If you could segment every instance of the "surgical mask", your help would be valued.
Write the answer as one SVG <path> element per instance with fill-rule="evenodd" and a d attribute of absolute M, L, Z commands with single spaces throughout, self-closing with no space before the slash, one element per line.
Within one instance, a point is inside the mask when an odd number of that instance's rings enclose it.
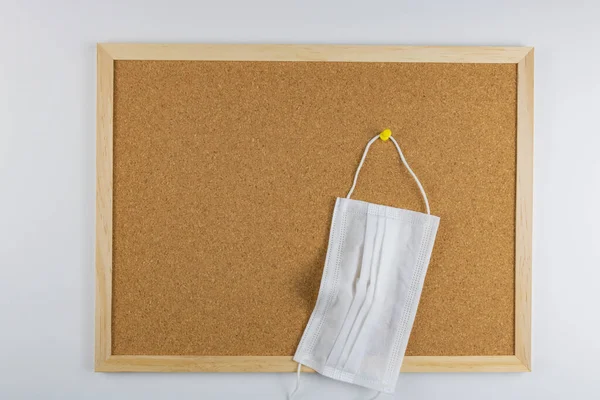
<path fill-rule="evenodd" d="M 294 357 L 298 365 L 298 379 L 301 365 L 308 366 L 324 376 L 387 393 L 394 392 L 415 316 L 439 223 L 439 217 L 431 215 L 426 194 L 416 175 L 410 168 L 396 140 L 388 129 L 369 141 L 357 169 L 351 189 L 345 198 L 337 198 L 332 219 L 326 260 L 317 301 Z M 422 194 L 427 213 L 412 211 L 350 199 L 370 146 L 378 139 L 390 139 L 395 146 L 402 162 L 415 181 Z"/>

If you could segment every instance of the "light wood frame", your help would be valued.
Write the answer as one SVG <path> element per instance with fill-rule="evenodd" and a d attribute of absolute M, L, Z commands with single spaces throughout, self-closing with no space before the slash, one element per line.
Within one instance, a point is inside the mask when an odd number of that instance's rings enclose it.
<path fill-rule="evenodd" d="M 97 181 L 96 210 L 96 305 L 95 328 L 95 371 L 144 371 L 163 372 L 186 371 L 211 372 L 293 372 L 297 366 L 290 356 L 165 356 L 111 355 L 113 184 L 113 112 L 114 60 L 221 60 L 254 61 L 316 61 L 454 63 L 516 63 L 518 77 L 517 90 L 517 140 L 515 286 L 515 355 L 501 356 L 405 356 L 401 372 L 458 372 L 463 371 L 486 372 L 522 372 L 531 370 L 531 285 L 532 241 L 533 155 L 533 47 L 441 47 L 306 45 L 217 45 L 195 44 L 98 44 L 97 49 L 97 137 L 96 160 Z"/>

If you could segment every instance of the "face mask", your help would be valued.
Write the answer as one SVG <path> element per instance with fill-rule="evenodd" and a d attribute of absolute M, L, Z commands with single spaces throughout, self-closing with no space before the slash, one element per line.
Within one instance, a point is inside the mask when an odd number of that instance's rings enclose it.
<path fill-rule="evenodd" d="M 353 184 L 346 198 L 337 198 L 332 220 L 326 261 L 317 302 L 294 357 L 299 366 L 305 365 L 330 378 L 389 393 L 394 391 L 415 316 L 439 223 L 439 217 L 430 215 L 428 200 L 421 184 L 407 163 L 399 146 L 390 131 L 386 130 L 368 142 L 354 178 Z M 385 141 L 389 138 L 397 148 L 402 162 L 420 188 L 428 214 L 350 199 L 369 148 L 379 138 Z"/>

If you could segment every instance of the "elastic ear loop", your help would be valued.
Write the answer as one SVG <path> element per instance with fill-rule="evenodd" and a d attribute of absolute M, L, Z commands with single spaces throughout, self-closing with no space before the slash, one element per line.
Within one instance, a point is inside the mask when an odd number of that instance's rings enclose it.
<path fill-rule="evenodd" d="M 296 385 L 294 389 L 290 394 L 288 398 L 290 400 L 291 400 L 298 390 L 300 385 L 300 376 L 302 364 L 298 363 Z"/>
<path fill-rule="evenodd" d="M 370 400 L 376 400 L 380 396 L 382 392 L 377 392 L 374 396 L 369 399 Z"/>
<path fill-rule="evenodd" d="M 408 164 L 403 154 L 399 145 L 394 137 L 390 136 L 389 139 L 391 139 L 395 146 L 397 150 L 403 164 L 411 175 L 415 181 L 418 186 L 425 203 L 427 214 L 430 214 L 430 209 L 428 200 L 425 192 L 423 187 L 415 174 Z M 354 177 L 353 183 L 346 197 L 346 198 L 350 198 L 356 186 L 358 178 L 359 173 L 365 161 L 368 151 L 370 147 L 381 135 L 375 135 L 367 144 Z"/>

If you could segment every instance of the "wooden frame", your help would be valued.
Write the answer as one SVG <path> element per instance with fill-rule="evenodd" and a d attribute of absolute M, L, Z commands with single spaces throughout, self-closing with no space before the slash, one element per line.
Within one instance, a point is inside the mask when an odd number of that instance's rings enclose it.
<path fill-rule="evenodd" d="M 401 371 L 408 372 L 474 371 L 479 372 L 522 372 L 531 370 L 531 278 L 533 171 L 533 49 L 528 47 L 429 47 L 383 46 L 275 45 L 129 44 L 99 44 L 97 50 L 97 142 L 96 157 L 97 179 L 96 216 L 96 306 L 95 329 L 95 371 L 152 371 L 156 372 L 185 371 L 212 372 L 293 372 L 298 365 L 288 356 L 127 356 L 111 354 L 112 266 L 113 135 L 114 60 L 211 60 L 278 61 L 426 62 L 463 63 L 512 63 L 517 65 L 517 165 L 516 188 L 515 308 L 515 354 L 506 356 L 405 356 Z"/>

